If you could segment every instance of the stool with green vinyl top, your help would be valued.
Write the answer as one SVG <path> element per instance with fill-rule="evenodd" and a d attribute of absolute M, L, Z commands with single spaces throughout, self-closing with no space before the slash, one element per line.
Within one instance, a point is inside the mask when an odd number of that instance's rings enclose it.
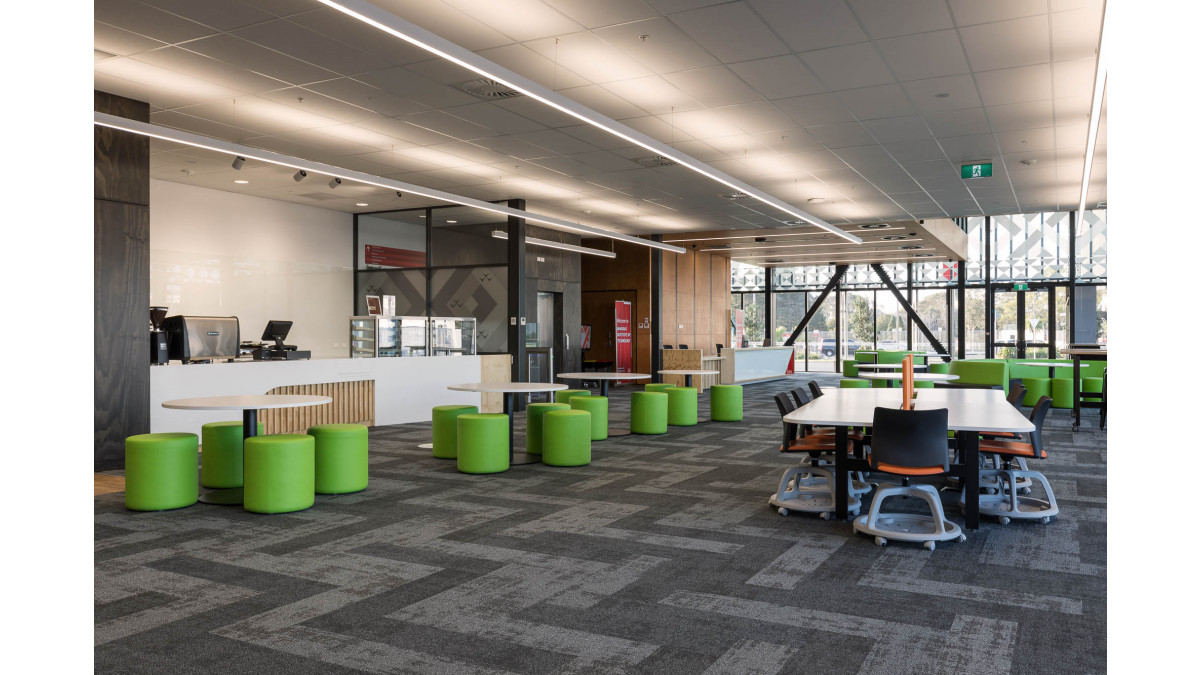
<path fill-rule="evenodd" d="M 668 422 L 668 394 L 660 392 L 632 392 L 631 397 L 631 431 L 636 434 L 663 434 L 667 432 Z"/>
<path fill-rule="evenodd" d="M 649 383 L 644 386 L 644 392 L 659 393 L 664 392 L 668 389 L 673 388 L 677 385 L 672 383 Z"/>
<path fill-rule="evenodd" d="M 478 407 L 473 405 L 440 405 L 432 408 L 432 425 L 433 457 L 444 459 L 455 459 L 457 455 L 457 416 L 464 414 L 474 414 L 479 412 Z"/>
<path fill-rule="evenodd" d="M 251 437 L 244 442 L 244 508 L 248 511 L 268 514 L 300 511 L 312 507 L 315 501 L 315 438 L 306 434 L 277 434 Z"/>
<path fill-rule="evenodd" d="M 589 464 L 591 460 L 591 414 L 585 410 L 570 409 L 551 411 L 544 415 L 543 438 L 543 463 L 550 466 L 581 466 Z"/>
<path fill-rule="evenodd" d="M 698 390 L 694 387 L 675 387 L 665 391 L 668 398 L 668 424 L 672 426 L 692 426 L 697 424 L 698 418 Z"/>
<path fill-rule="evenodd" d="M 728 422 L 734 422 L 743 420 L 743 391 L 741 385 L 713 385 L 710 389 L 710 416 L 713 421 Z"/>
<path fill-rule="evenodd" d="M 366 489 L 368 482 L 368 431 L 366 426 L 357 424 L 327 424 L 311 426 L 307 433 L 315 439 L 315 492 L 319 494 L 340 494 L 356 492 Z"/>
<path fill-rule="evenodd" d="M 546 413 L 556 410 L 568 410 L 572 407 L 566 403 L 546 403 L 541 402 L 528 404 L 526 408 L 526 454 L 542 454 L 543 424 L 543 418 Z M 581 399 L 589 397 L 580 396 Z"/>
<path fill-rule="evenodd" d="M 199 492 L 199 462 L 198 437 L 191 433 L 153 433 L 130 436 L 125 441 L 125 504 L 127 509 L 138 511 L 155 511 L 181 508 L 196 504 Z"/>
<path fill-rule="evenodd" d="M 237 420 L 203 424 L 201 434 L 201 485 L 206 488 L 237 488 L 243 486 L 243 421 Z M 265 432 L 264 424 L 259 422 L 257 426 L 257 434 L 262 436 Z"/>
<path fill-rule="evenodd" d="M 574 396 L 588 396 L 591 392 L 585 389 L 564 389 L 555 391 L 555 397 L 554 402 L 569 405 L 570 398 Z"/>
<path fill-rule="evenodd" d="M 457 467 L 460 472 L 474 474 L 487 474 L 507 471 L 509 467 L 509 415 L 498 413 L 460 414 L 457 419 Z"/>
<path fill-rule="evenodd" d="M 603 396 L 575 396 L 570 399 L 570 408 L 576 410 L 583 410 L 591 414 L 590 440 L 595 441 L 608 439 L 608 398 Z"/>

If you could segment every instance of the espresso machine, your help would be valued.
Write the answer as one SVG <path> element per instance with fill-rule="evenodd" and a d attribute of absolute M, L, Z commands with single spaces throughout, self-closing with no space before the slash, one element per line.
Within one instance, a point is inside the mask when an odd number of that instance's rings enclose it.
<path fill-rule="evenodd" d="M 150 333 L 151 365 L 165 365 L 169 362 L 167 334 L 162 329 L 162 323 L 168 311 L 168 307 L 152 306 L 150 310 L 150 317 L 151 329 Z"/>

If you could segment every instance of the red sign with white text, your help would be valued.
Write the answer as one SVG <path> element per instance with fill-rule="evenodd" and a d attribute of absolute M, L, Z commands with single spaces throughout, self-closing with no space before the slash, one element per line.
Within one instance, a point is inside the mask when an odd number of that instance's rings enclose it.
<path fill-rule="evenodd" d="M 426 266 L 426 254 L 422 251 L 417 251 L 369 244 L 365 245 L 364 258 L 365 264 L 389 267 L 396 267 L 409 268 Z"/>
<path fill-rule="evenodd" d="M 627 301 L 615 301 L 615 372 L 622 373 L 633 373 L 632 330 L 631 318 L 632 314 L 632 303 Z"/>

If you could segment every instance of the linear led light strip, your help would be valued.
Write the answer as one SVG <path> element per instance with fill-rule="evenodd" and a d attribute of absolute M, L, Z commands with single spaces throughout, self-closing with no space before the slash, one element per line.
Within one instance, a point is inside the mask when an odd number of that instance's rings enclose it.
<path fill-rule="evenodd" d="M 744 193 L 797 219 L 801 219 L 854 243 L 862 243 L 859 238 L 835 227 L 817 217 L 796 208 L 772 196 L 616 121 L 475 54 L 468 50 L 372 4 L 363 0 L 316 0 L 324 5 L 487 78 L 494 80 L 579 120 L 671 160 L 730 188 Z"/>
<path fill-rule="evenodd" d="M 758 254 L 753 256 L 747 256 L 747 259 L 784 258 L 790 259 L 805 258 L 815 258 L 817 262 L 808 264 L 819 266 L 823 262 L 846 256 L 863 256 L 863 252 L 853 253 L 831 253 L 827 254 L 813 253 Z M 908 258 L 914 258 L 916 254 L 905 252 L 890 252 L 849 260 L 838 260 L 837 263 L 899 261 L 904 261 Z M 930 251 L 934 254 L 933 258 L 941 258 L 949 261 L 949 256 L 939 254 L 935 251 Z M 920 262 L 934 262 L 938 261 L 931 258 L 922 258 Z M 804 263 L 801 259 L 798 263 Z"/>
<path fill-rule="evenodd" d="M 1089 124 L 1089 128 L 1078 212 L 1078 218 L 1082 220 L 1088 192 L 1093 159 L 1104 92 L 1106 85 L 1107 68 L 1105 59 L 1104 40 L 1106 17 L 1106 7 L 1102 16 L 1100 42 L 1098 51 L 1092 103 Z"/>
<path fill-rule="evenodd" d="M 195 147 L 319 174 L 484 210 L 501 215 L 521 218 L 559 229 L 595 236 L 600 236 L 676 253 L 685 253 L 684 248 L 622 234 L 487 202 L 409 183 L 246 146 L 170 128 L 94 111 L 94 124 Z"/>
<path fill-rule="evenodd" d="M 558 242 L 537 238 L 525 237 L 525 244 L 557 249 L 608 258 L 616 258 L 615 252 L 575 245 L 563 242 Z M 493 238 L 508 240 L 508 235 L 505 231 L 495 230 L 491 232 Z"/>
<path fill-rule="evenodd" d="M 842 247 L 846 245 L 841 242 L 826 242 L 824 243 L 798 244 L 786 244 L 771 246 L 746 246 L 722 248 L 712 247 L 698 250 L 702 252 L 726 251 L 731 252 L 762 250 L 772 250 L 798 248 L 819 247 L 837 246 Z M 892 246 L 892 242 L 873 242 L 864 243 L 864 247 L 869 247 L 873 245 Z M 905 239 L 904 246 L 911 245 L 907 242 L 923 241 L 919 238 Z"/>
<path fill-rule="evenodd" d="M 781 241 L 785 237 L 824 236 L 824 232 L 805 232 L 781 234 L 777 229 L 769 233 L 762 234 L 731 236 L 720 236 L 699 238 L 677 239 L 663 239 L 667 243 L 677 243 L 750 239 L 769 237 L 774 241 Z M 872 232 L 886 232 L 890 230 L 896 230 L 907 229 L 897 226 L 881 228 L 872 230 Z"/>

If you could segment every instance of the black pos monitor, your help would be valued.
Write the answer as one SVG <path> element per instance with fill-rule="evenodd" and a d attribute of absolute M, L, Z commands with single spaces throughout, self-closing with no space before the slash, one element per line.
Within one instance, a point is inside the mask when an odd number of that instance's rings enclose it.
<path fill-rule="evenodd" d="M 292 321 L 274 320 L 269 320 L 261 338 L 261 342 L 274 342 L 276 349 L 282 351 L 285 349 L 284 341 L 288 334 L 292 325 Z"/>

